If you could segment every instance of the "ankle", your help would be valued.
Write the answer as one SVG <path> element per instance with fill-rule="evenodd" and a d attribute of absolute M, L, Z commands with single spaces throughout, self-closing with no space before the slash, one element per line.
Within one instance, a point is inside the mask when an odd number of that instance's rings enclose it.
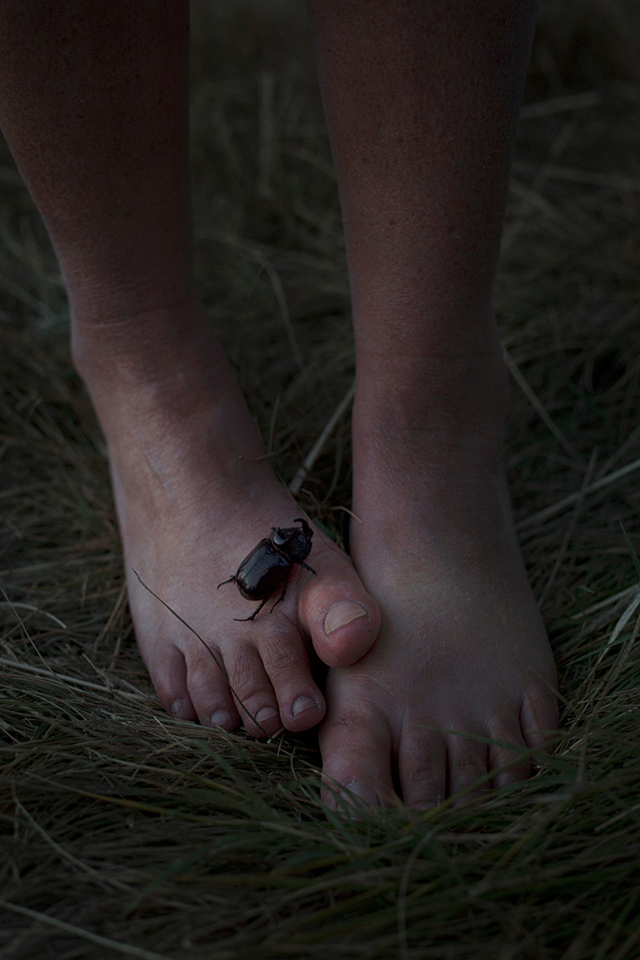
<path fill-rule="evenodd" d="M 175 367 L 175 361 L 186 351 L 192 354 L 194 345 L 206 335 L 207 319 L 201 306 L 195 298 L 186 297 L 181 299 L 148 309 L 133 309 L 129 312 L 109 314 L 105 308 L 97 315 L 92 312 L 72 310 L 71 337 L 72 356 L 77 370 L 86 381 L 107 378 L 127 377 L 129 371 L 134 367 L 136 379 L 156 379 Z"/>
<path fill-rule="evenodd" d="M 375 378 L 358 368 L 358 387 L 354 408 L 354 443 L 377 449 L 386 457 L 385 451 L 394 451 L 392 456 L 412 462 L 423 456 L 448 460 L 457 458 L 502 461 L 505 424 L 509 398 L 507 369 L 501 354 L 496 352 L 483 357 L 446 357 L 394 358 Z"/>
<path fill-rule="evenodd" d="M 198 301 L 190 301 L 121 318 L 113 318 L 103 325 L 77 321 L 74 326 L 74 357 L 76 365 L 86 385 L 107 440 L 122 449 L 123 436 L 131 448 L 144 447 L 160 459 L 171 476 L 184 468 L 192 475 L 199 474 L 200 466 L 212 457 L 217 460 L 221 477 L 261 473 L 268 479 L 271 467 L 261 458 L 264 452 L 261 440 L 221 345 L 213 335 L 206 315 Z"/>

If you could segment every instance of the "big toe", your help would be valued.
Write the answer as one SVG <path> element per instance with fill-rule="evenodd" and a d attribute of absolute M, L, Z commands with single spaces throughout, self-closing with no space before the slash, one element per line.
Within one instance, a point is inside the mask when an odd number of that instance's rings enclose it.
<path fill-rule="evenodd" d="M 386 716 L 370 702 L 366 705 L 355 696 L 351 702 L 339 695 L 333 699 L 330 715 L 320 727 L 320 744 L 323 760 L 323 798 L 329 807 L 349 812 L 362 806 L 382 806 L 391 803 L 395 795 L 391 771 L 391 730 Z"/>
<path fill-rule="evenodd" d="M 299 615 L 302 626 L 310 636 L 316 652 L 322 661 L 330 667 L 342 667 L 349 666 L 362 658 L 372 646 L 380 630 L 381 616 L 377 603 L 366 591 L 352 563 L 335 548 L 325 547 L 318 557 L 314 557 L 314 567 L 318 576 L 310 579 L 302 593 L 299 606 Z"/>

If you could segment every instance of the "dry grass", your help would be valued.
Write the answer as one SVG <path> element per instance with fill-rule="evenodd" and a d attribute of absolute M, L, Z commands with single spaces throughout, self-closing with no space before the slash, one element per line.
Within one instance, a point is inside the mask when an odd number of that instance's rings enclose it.
<path fill-rule="evenodd" d="M 545 4 L 530 73 L 507 219 L 496 306 L 514 380 L 508 457 L 515 505 L 527 562 L 558 656 L 564 705 L 562 740 L 532 780 L 495 795 L 480 808 L 443 807 L 419 816 L 401 808 L 354 821 L 326 814 L 319 801 L 317 749 L 312 735 L 261 743 L 171 720 L 161 711 L 136 652 L 122 587 L 122 567 L 102 440 L 68 354 L 66 304 L 49 241 L 5 149 L 0 161 L 1 489 L 0 791 L 0 956 L 11 960 L 131 957 L 335 958 L 620 960 L 640 956 L 640 663 L 636 642 L 640 620 L 639 574 L 620 525 L 640 553 L 640 328 L 639 323 L 640 107 L 635 6 L 602 2 Z M 198 279 L 212 322 L 225 343 L 282 478 L 289 482 L 352 383 L 353 371 L 348 289 L 336 189 L 302 11 L 298 6 L 237 4 L 237 20 L 222 18 L 221 3 L 197 9 L 193 76 L 193 156 Z M 340 539 L 349 502 L 349 425 L 342 421 L 300 491 L 301 503 Z"/>

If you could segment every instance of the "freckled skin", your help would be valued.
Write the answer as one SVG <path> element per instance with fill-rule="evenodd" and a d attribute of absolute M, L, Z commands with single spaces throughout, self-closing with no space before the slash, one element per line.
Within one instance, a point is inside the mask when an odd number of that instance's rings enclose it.
<path fill-rule="evenodd" d="M 282 727 L 301 731 L 319 725 L 329 803 L 340 785 L 367 802 L 388 802 L 396 788 L 411 806 L 429 806 L 499 767 L 526 744 L 538 744 L 556 724 L 554 663 L 516 543 L 502 464 L 507 387 L 491 302 L 514 136 L 536 8 L 530 0 L 309 0 L 308 6 L 344 221 L 355 330 L 357 389 L 353 412 L 354 486 L 353 562 L 315 529 L 312 577 L 297 567 L 274 614 L 239 624 L 247 605 L 236 590 L 216 591 L 215 585 L 229 575 L 229 543 L 244 557 L 273 523 L 290 524 L 300 512 L 274 475 L 241 393 L 193 289 L 187 131 L 188 3 L 184 0 L 117 0 L 97 5 L 78 0 L 5 0 L 0 6 L 0 124 L 52 237 L 70 298 L 74 360 L 88 387 L 106 437 L 137 640 L 161 702 L 177 716 L 264 736 Z M 138 585 L 133 569 L 204 636 L 214 658 Z M 308 646 L 330 667 L 326 691 L 318 690 L 309 669 Z M 528 775 L 528 761 L 494 775 L 497 786 Z M 499 740 L 512 747 L 487 746 L 451 731 Z"/>

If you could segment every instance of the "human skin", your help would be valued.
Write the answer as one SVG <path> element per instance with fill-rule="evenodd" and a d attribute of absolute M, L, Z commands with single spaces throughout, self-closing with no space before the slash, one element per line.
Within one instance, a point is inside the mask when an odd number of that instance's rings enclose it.
<path fill-rule="evenodd" d="M 490 770 L 517 760 L 517 748 L 539 745 L 557 725 L 556 674 L 546 634 L 528 581 L 515 535 L 503 465 L 504 427 L 508 403 L 507 376 L 491 304 L 516 127 L 537 9 L 536 2 L 455 0 L 427 3 L 416 0 L 309 0 L 317 65 L 338 180 L 345 230 L 355 328 L 357 388 L 353 414 L 353 510 L 363 523 L 352 522 L 351 550 L 358 572 L 383 611 L 382 630 L 371 652 L 351 669 L 331 672 L 327 689 L 329 708 L 320 735 L 325 775 L 370 803 L 387 801 L 397 785 L 406 803 L 426 806 L 461 789 Z M 529 774 L 527 760 L 494 777 L 496 787 Z M 512 745 L 489 745 L 475 736 Z"/>
<path fill-rule="evenodd" d="M 310 14 L 344 217 L 356 332 L 357 390 L 353 416 L 354 488 L 353 562 L 316 530 L 312 564 L 318 576 L 297 572 L 282 605 L 251 623 L 236 623 L 248 610 L 236 590 L 214 590 L 229 574 L 228 543 L 244 556 L 273 525 L 288 526 L 301 513 L 270 471 L 256 427 L 193 290 L 188 182 L 187 78 L 188 6 L 183 0 L 117 1 L 98 7 L 74 0 L 33 4 L 0 0 L 0 124 L 52 237 L 70 298 L 74 360 L 87 385 L 107 440 L 137 641 L 161 701 L 176 716 L 232 729 L 242 722 L 253 736 L 320 726 L 328 803 L 340 786 L 369 803 L 388 803 L 396 791 L 412 806 L 432 805 L 542 739 L 556 724 L 554 663 L 516 543 L 502 463 L 506 378 L 490 304 L 517 112 L 535 14 L 532 4 L 505 1 L 424 3 L 413 0 L 311 0 Z M 137 583 L 133 570 L 206 639 L 216 659 Z M 325 692 L 318 689 L 309 669 L 309 643 L 330 668 Z M 527 761 L 495 776 L 496 787 L 529 774 Z M 475 735 L 512 744 L 488 748 Z"/>

